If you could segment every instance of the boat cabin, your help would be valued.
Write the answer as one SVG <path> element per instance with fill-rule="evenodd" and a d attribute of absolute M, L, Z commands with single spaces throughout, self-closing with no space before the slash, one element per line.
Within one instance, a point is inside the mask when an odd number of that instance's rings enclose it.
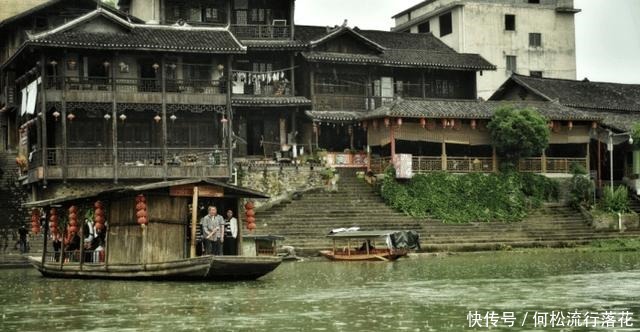
<path fill-rule="evenodd" d="M 76 277 L 153 278 L 179 278 L 232 279 L 254 279 L 273 270 L 279 263 L 279 259 L 254 260 L 242 257 L 242 230 L 239 210 L 241 198 L 268 198 L 261 193 L 210 179 L 191 179 L 115 188 L 93 194 L 27 203 L 25 207 L 34 208 L 33 214 L 41 214 L 37 208 L 42 208 L 49 222 L 44 228 L 45 242 L 42 258 L 33 263 L 44 275 L 67 276 L 74 273 Z M 196 235 L 201 219 L 207 212 L 207 206 L 217 206 L 221 215 L 230 208 L 238 220 L 237 246 L 222 256 L 201 256 Z M 91 236 L 98 239 L 93 246 L 86 241 Z M 51 251 L 47 242 L 49 238 L 59 243 L 54 243 Z M 214 261 L 218 270 L 212 270 Z M 85 222 L 92 227 L 84 227 Z"/>
<path fill-rule="evenodd" d="M 420 249 L 418 232 L 412 231 L 400 231 L 388 230 L 386 231 L 348 231 L 330 234 L 327 236 L 333 240 L 333 246 L 332 250 L 325 250 L 320 252 L 320 254 L 332 260 L 359 261 L 363 260 L 382 261 L 386 261 L 395 260 L 400 257 L 407 255 L 410 249 Z"/>

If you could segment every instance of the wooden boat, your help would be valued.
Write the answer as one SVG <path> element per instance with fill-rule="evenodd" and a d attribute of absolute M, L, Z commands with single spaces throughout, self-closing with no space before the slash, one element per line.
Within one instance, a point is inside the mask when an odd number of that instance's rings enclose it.
<path fill-rule="evenodd" d="M 411 231 L 411 237 L 415 237 L 415 243 L 408 244 L 403 242 L 401 245 L 395 241 L 395 237 L 403 236 L 405 232 L 397 231 L 346 231 L 344 232 L 334 233 L 326 236 L 333 239 L 333 248 L 330 250 L 324 250 L 320 251 L 321 255 L 331 260 L 342 261 L 393 261 L 408 254 L 409 248 L 414 247 L 420 248 L 417 240 L 417 233 Z M 352 243 L 361 247 L 353 249 Z M 343 242 L 338 246 L 338 241 Z"/>
<path fill-rule="evenodd" d="M 59 278 L 106 279 L 153 280 L 229 281 L 244 280 L 254 280 L 272 271 L 280 265 L 282 259 L 274 257 L 209 256 L 211 255 L 161 263 L 137 264 L 110 264 L 107 268 L 106 264 L 90 264 L 68 263 L 61 266 L 59 262 L 45 262 L 43 265 L 41 257 L 29 257 L 30 263 L 46 277 Z"/>
<path fill-rule="evenodd" d="M 259 256 L 249 252 L 243 255 L 240 198 L 267 198 L 261 193 L 209 179 L 169 181 L 138 186 L 121 187 L 91 194 L 52 199 L 24 204 L 29 208 L 43 208 L 50 220 L 53 215 L 59 215 L 54 219 L 69 220 L 68 225 L 56 225 L 49 223 L 44 228 L 44 249 L 42 257 L 30 257 L 30 263 L 46 277 L 154 280 L 185 280 L 204 281 L 257 279 L 278 267 L 283 259 L 273 256 Z M 198 207 L 204 203 L 235 210 L 238 221 L 238 240 L 235 249 L 238 255 L 214 256 L 210 255 L 198 256 L 196 248 L 196 230 L 199 225 L 198 208 L 191 210 L 190 206 Z M 54 252 L 47 249 L 48 233 L 57 229 L 59 233 L 78 232 L 80 240 L 85 238 L 82 226 L 71 229 L 72 211 L 76 216 L 80 215 L 98 220 L 97 215 L 104 215 L 108 223 L 104 237 L 104 247 L 89 251 L 80 245 L 79 250 Z M 103 211 L 97 213 L 99 206 Z"/>

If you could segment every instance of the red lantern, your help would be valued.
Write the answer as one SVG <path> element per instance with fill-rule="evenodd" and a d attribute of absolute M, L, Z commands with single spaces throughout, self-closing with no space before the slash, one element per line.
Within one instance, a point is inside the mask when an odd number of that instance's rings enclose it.
<path fill-rule="evenodd" d="M 136 204 L 136 210 L 142 210 L 146 209 L 146 204 L 142 202 L 140 202 Z"/>
<path fill-rule="evenodd" d="M 475 119 L 474 119 L 472 120 L 471 121 L 471 127 L 474 131 L 477 127 L 477 123 Z"/>
<path fill-rule="evenodd" d="M 388 118 L 384 118 L 384 121 L 385 127 L 389 127 L 390 123 L 390 119 Z"/>
<path fill-rule="evenodd" d="M 68 229 L 69 233 L 76 233 L 78 231 L 78 227 L 76 226 L 70 226 Z"/>
<path fill-rule="evenodd" d="M 251 216 L 248 216 L 246 219 L 247 223 L 255 223 L 256 220 L 255 217 Z"/>
<path fill-rule="evenodd" d="M 137 223 L 140 225 L 147 225 L 148 223 L 148 221 L 146 217 L 141 217 L 137 219 Z"/>
<path fill-rule="evenodd" d="M 247 210 L 251 210 L 254 209 L 254 203 L 252 201 L 248 201 L 245 205 L 245 209 Z"/>
<path fill-rule="evenodd" d="M 420 124 L 422 128 L 426 128 L 427 122 L 428 121 L 424 118 L 421 118 L 420 120 Z"/>
<path fill-rule="evenodd" d="M 572 131 L 571 130 L 573 129 L 573 123 L 574 122 L 570 121 L 568 123 L 568 130 Z"/>
<path fill-rule="evenodd" d="M 246 216 L 249 217 L 255 217 L 255 211 L 252 209 L 246 211 Z"/>
<path fill-rule="evenodd" d="M 99 224 L 103 224 L 105 220 L 104 221 L 104 217 L 99 215 L 97 215 L 94 217 L 94 221 L 96 225 Z"/>
<path fill-rule="evenodd" d="M 68 210 L 69 211 L 69 215 L 70 214 L 74 213 L 73 214 L 77 213 L 77 211 L 78 211 L 76 206 L 72 205 L 73 206 L 70 206 Z"/>
<path fill-rule="evenodd" d="M 247 225 L 247 229 L 250 231 L 252 231 L 256 229 L 256 224 L 254 223 L 250 223 Z"/>
<path fill-rule="evenodd" d="M 98 202 L 97 200 L 94 204 L 94 208 L 97 209 L 103 208 L 103 204 L 102 202 L 98 200 Z"/>
<path fill-rule="evenodd" d="M 403 122 L 402 118 L 397 118 L 396 123 L 397 121 L 397 124 L 399 127 L 402 126 Z"/>
<path fill-rule="evenodd" d="M 147 213 L 146 210 L 141 210 L 137 211 L 136 215 L 138 218 L 142 218 L 142 217 L 146 218 L 147 217 Z"/>
<path fill-rule="evenodd" d="M 598 126 L 597 122 L 593 121 L 592 124 L 592 129 L 596 129 Z"/>
<path fill-rule="evenodd" d="M 105 229 L 105 225 L 102 223 L 96 223 L 94 226 L 94 227 L 97 231 L 101 231 Z"/>
<path fill-rule="evenodd" d="M 146 199 L 144 195 L 142 194 L 140 194 L 136 196 L 136 202 L 144 202 L 142 203 L 146 202 Z"/>
<path fill-rule="evenodd" d="M 49 220 L 50 222 L 57 223 L 58 221 L 58 216 L 56 215 L 50 215 Z"/>

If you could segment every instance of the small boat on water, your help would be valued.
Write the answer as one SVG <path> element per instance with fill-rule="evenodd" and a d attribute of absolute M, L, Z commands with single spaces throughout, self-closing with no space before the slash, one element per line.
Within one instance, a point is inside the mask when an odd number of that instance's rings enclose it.
<path fill-rule="evenodd" d="M 29 257 L 30 263 L 46 277 L 91 279 L 172 280 L 214 281 L 223 280 L 253 280 L 268 274 L 281 264 L 282 258 L 275 256 L 260 256 L 253 252 L 243 254 L 242 231 L 240 216 L 240 198 L 268 198 L 264 194 L 210 179 L 168 181 L 144 185 L 120 187 L 91 194 L 65 197 L 27 203 L 25 207 L 32 208 L 35 215 L 45 212 L 48 220 L 44 228 L 44 248 L 42 257 Z M 235 210 L 239 226 L 233 254 L 216 256 L 199 254 L 196 231 L 199 227 L 199 214 L 204 203 Z M 85 227 L 77 222 L 78 216 L 93 223 L 102 241 L 99 247 L 90 249 L 81 244 L 70 250 L 71 237 L 75 236 L 78 243 L 88 235 L 83 233 Z M 66 238 L 67 245 L 58 246 L 60 250 L 48 250 L 47 242 L 50 234 Z"/>
<path fill-rule="evenodd" d="M 324 250 L 320 251 L 321 255 L 329 259 L 339 261 L 392 261 L 407 255 L 410 249 L 419 249 L 419 238 L 417 232 L 413 231 L 395 231 L 391 230 L 383 231 L 357 231 L 347 231 L 332 233 L 326 236 L 333 240 L 333 248 L 330 250 Z M 356 247 L 352 247 L 355 243 Z"/>

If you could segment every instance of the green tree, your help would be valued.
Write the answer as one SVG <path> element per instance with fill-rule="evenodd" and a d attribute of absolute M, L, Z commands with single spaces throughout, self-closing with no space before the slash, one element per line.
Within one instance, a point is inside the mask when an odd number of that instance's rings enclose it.
<path fill-rule="evenodd" d="M 547 122 L 540 114 L 531 109 L 517 109 L 513 107 L 504 107 L 496 110 L 488 126 L 493 146 L 496 148 L 498 154 L 509 161 L 514 163 L 518 159 L 539 155 L 549 144 L 550 131 L 548 127 Z"/>

